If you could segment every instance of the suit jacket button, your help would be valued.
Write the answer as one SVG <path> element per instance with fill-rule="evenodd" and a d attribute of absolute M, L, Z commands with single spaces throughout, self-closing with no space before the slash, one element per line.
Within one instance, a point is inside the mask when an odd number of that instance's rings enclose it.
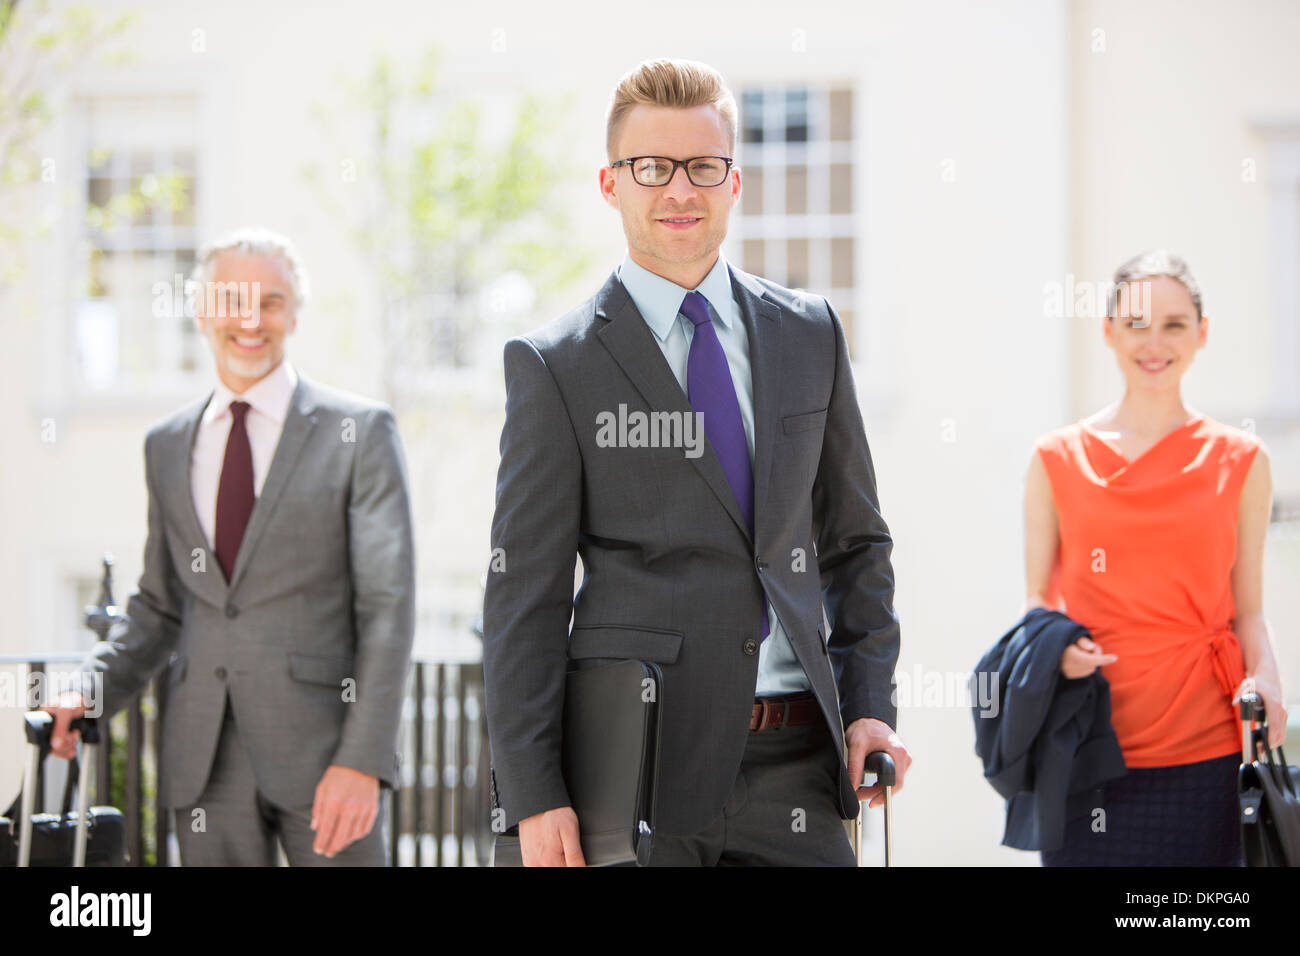
<path fill-rule="evenodd" d="M 232 604 L 227 604 L 225 608 L 225 613 L 226 617 L 232 619 L 237 617 L 239 613 L 238 608 Z"/>
<path fill-rule="evenodd" d="M 225 680 L 227 676 L 227 670 L 223 667 L 218 667 L 215 671 L 215 676 L 221 680 Z"/>
<path fill-rule="evenodd" d="M 744 641 L 742 648 L 745 654 L 751 656 L 756 654 L 758 649 L 758 643 L 754 638 L 749 638 Z"/>

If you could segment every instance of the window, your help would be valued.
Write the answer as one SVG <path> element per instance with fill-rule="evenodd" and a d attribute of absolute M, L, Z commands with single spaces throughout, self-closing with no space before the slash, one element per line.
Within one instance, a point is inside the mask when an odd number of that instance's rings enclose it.
<path fill-rule="evenodd" d="M 849 88 L 804 86 L 759 87 L 742 90 L 739 153 L 743 191 L 736 218 L 741 268 L 790 287 L 828 296 L 842 320 L 850 345 L 854 341 L 852 329 L 856 310 L 855 239 L 857 219 L 853 175 L 853 92 Z"/>
<path fill-rule="evenodd" d="M 193 265 L 196 244 L 195 209 L 197 190 L 197 104 L 192 96 L 86 98 L 78 104 L 80 140 L 77 152 L 84 182 L 84 216 L 71 268 L 78 287 L 71 301 L 76 391 L 83 393 L 159 391 L 187 387 L 199 367 L 203 344 L 185 307 L 184 283 Z"/>

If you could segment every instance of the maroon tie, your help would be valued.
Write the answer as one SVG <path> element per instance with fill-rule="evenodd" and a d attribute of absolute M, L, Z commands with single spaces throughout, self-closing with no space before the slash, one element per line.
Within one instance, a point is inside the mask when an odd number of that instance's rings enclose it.
<path fill-rule="evenodd" d="M 235 401 L 230 404 L 233 420 L 228 439 L 219 484 L 217 499 L 215 546 L 217 558 L 228 581 L 231 577 L 244 533 L 255 501 L 253 468 L 251 450 L 245 423 L 246 414 L 250 406 L 247 402 Z"/>

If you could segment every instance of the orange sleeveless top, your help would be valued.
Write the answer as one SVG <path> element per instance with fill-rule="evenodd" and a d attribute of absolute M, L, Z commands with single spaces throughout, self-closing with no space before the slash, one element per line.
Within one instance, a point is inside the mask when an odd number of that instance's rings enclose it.
<path fill-rule="evenodd" d="M 1245 675 L 1242 651 L 1232 628 L 1235 611 L 1230 575 L 1235 561 L 1240 492 L 1260 442 L 1254 435 L 1201 416 L 1170 432 L 1133 462 L 1080 421 L 1042 436 L 1035 442 L 1049 478 L 1059 520 L 1060 546 L 1046 600 L 1088 629 L 1093 639 L 1118 660 L 1101 668 L 1111 690 L 1112 722 L 1128 767 L 1158 767 L 1202 761 L 1240 751 L 1241 730 L 1232 697 Z"/>

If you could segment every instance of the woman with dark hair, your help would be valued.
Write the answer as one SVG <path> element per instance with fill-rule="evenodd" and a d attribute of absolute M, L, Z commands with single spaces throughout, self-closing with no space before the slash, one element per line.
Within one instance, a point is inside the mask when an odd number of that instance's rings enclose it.
<path fill-rule="evenodd" d="M 1084 678 L 1100 667 L 1111 689 L 1112 721 L 1129 773 L 1098 788 L 1087 813 L 1067 822 L 1064 846 L 1041 854 L 1044 866 L 1243 865 L 1235 784 L 1242 742 L 1236 703 L 1244 686 L 1251 685 L 1266 705 L 1272 747 L 1283 741 L 1287 716 L 1270 631 L 1262 610 L 1261 583 L 1265 537 L 1272 502 L 1268 454 L 1255 435 L 1216 421 L 1184 405 L 1180 383 L 1209 333 L 1198 285 L 1181 258 L 1159 250 L 1135 257 L 1117 270 L 1102 332 L 1126 380 L 1123 397 L 1087 418 L 1038 438 L 1025 485 L 1027 605 L 1062 610 L 1092 635 L 1067 648 L 1059 663 L 1064 679 Z"/>

